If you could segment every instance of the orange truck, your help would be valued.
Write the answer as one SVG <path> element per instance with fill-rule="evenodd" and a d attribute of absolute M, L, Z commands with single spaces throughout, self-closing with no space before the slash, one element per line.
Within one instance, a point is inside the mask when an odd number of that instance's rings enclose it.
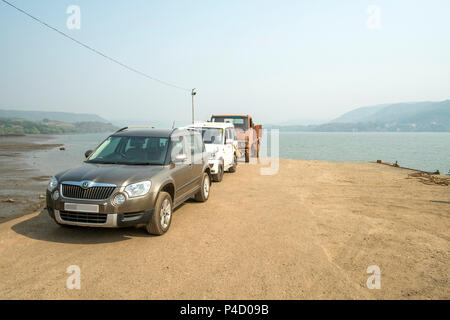
<path fill-rule="evenodd" d="M 245 162 L 249 162 L 250 157 L 259 157 L 261 134 L 262 129 L 262 125 L 255 125 L 251 116 L 247 115 L 211 115 L 211 122 L 228 122 L 233 123 L 236 133 L 236 137 L 238 144 L 238 150 L 241 156 L 245 156 Z"/>

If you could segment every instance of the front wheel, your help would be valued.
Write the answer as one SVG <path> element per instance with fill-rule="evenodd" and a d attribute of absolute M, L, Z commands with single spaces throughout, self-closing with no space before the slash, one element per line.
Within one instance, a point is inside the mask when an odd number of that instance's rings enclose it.
<path fill-rule="evenodd" d="M 218 173 L 214 175 L 213 176 L 213 181 L 217 182 L 221 182 L 223 178 L 224 171 L 223 164 L 219 164 L 218 169 Z"/>
<path fill-rule="evenodd" d="M 204 202 L 208 200 L 209 196 L 211 183 L 209 175 L 205 172 L 203 175 L 202 181 L 201 184 L 200 189 L 196 195 L 195 196 L 195 200 L 200 202 Z"/>
<path fill-rule="evenodd" d="M 148 233 L 155 235 L 161 235 L 165 233 L 169 229 L 171 221 L 172 215 L 172 199 L 170 195 L 166 192 L 160 192 L 157 199 L 154 211 L 146 227 Z"/>

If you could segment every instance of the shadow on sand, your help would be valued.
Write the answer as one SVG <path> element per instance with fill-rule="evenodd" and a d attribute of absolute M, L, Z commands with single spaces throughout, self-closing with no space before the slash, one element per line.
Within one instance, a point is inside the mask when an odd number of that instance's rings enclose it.
<path fill-rule="evenodd" d="M 46 209 L 42 209 L 39 214 L 28 219 L 20 222 L 10 228 L 17 233 L 32 239 L 61 243 L 74 244 L 93 244 L 110 243 L 129 240 L 133 237 L 137 237 L 150 238 L 155 236 L 148 234 L 144 227 L 106 228 L 80 227 L 67 225 L 63 226 L 58 225 L 49 215 Z M 173 210 L 173 215 L 185 205 L 186 201 Z M 187 202 L 197 202 L 188 199 Z"/>
<path fill-rule="evenodd" d="M 69 226 L 60 226 L 56 224 L 48 214 L 46 209 L 42 209 L 39 214 L 28 219 L 20 222 L 10 228 L 17 233 L 32 239 L 62 243 L 73 244 L 93 244 L 110 243 L 132 239 L 130 237 L 141 237 L 148 238 L 153 236 L 148 234 L 144 228 L 129 227 L 125 228 L 96 228 Z"/>

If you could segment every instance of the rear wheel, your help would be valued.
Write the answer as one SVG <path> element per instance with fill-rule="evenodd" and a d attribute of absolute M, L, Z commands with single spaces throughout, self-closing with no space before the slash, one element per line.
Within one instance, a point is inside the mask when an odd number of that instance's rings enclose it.
<path fill-rule="evenodd" d="M 230 167 L 228 171 L 231 173 L 232 173 L 236 172 L 237 164 L 237 157 L 238 156 L 234 155 L 233 165 Z"/>
<path fill-rule="evenodd" d="M 200 202 L 204 202 L 208 200 L 209 196 L 211 183 L 209 175 L 205 172 L 203 175 L 203 176 L 200 189 L 196 195 L 195 196 L 195 200 Z"/>
<path fill-rule="evenodd" d="M 148 233 L 155 235 L 161 235 L 165 233 L 169 228 L 171 223 L 172 213 L 172 199 L 170 195 L 166 192 L 161 191 L 158 196 L 155 207 L 155 209 L 146 227 Z"/>
<path fill-rule="evenodd" d="M 251 153 L 252 157 L 256 157 L 254 158 L 258 157 L 258 155 L 257 146 L 254 144 L 251 149 L 252 151 Z"/>
<path fill-rule="evenodd" d="M 213 181 L 217 182 L 221 182 L 223 178 L 224 170 L 223 164 L 219 164 L 218 169 L 218 173 L 214 175 L 213 176 Z"/>

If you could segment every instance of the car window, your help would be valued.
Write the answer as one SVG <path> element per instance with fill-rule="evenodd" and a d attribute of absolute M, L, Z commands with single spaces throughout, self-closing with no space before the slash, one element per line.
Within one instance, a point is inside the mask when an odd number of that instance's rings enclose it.
<path fill-rule="evenodd" d="M 98 154 L 102 153 L 105 156 L 111 156 L 116 150 L 119 144 L 120 140 L 118 139 L 112 139 L 112 137 L 110 137 L 104 141 L 91 156 L 91 158 L 95 158 Z"/>
<path fill-rule="evenodd" d="M 245 130 L 247 130 L 248 122 L 248 118 L 246 117 L 232 116 L 228 117 L 224 116 L 214 116 L 216 117 L 212 117 L 212 122 L 226 122 L 234 124 L 235 129 L 236 128 L 239 128 Z"/>
<path fill-rule="evenodd" d="M 204 152 L 204 144 L 202 138 L 203 137 L 199 134 L 196 134 L 194 137 L 195 146 L 194 146 L 196 155 L 197 154 L 200 154 Z"/>
<path fill-rule="evenodd" d="M 178 137 L 177 136 L 173 142 L 172 153 L 171 151 L 172 156 L 172 160 L 176 160 L 174 158 L 178 155 L 182 154 L 186 154 L 184 139 L 183 135 Z"/>
<path fill-rule="evenodd" d="M 141 164 L 152 164 L 159 165 L 163 164 L 167 153 L 168 138 L 135 136 L 111 136 L 100 145 L 94 153 L 89 157 L 87 162 L 94 163 L 108 163 L 134 165 Z"/>
<path fill-rule="evenodd" d="M 202 128 L 202 134 L 204 143 L 209 144 L 222 144 L 223 140 L 223 129 L 217 128 Z"/>
<path fill-rule="evenodd" d="M 202 136 L 198 133 L 191 132 L 187 137 L 188 139 L 188 145 L 191 156 L 194 156 L 202 153 L 203 149 Z"/>

